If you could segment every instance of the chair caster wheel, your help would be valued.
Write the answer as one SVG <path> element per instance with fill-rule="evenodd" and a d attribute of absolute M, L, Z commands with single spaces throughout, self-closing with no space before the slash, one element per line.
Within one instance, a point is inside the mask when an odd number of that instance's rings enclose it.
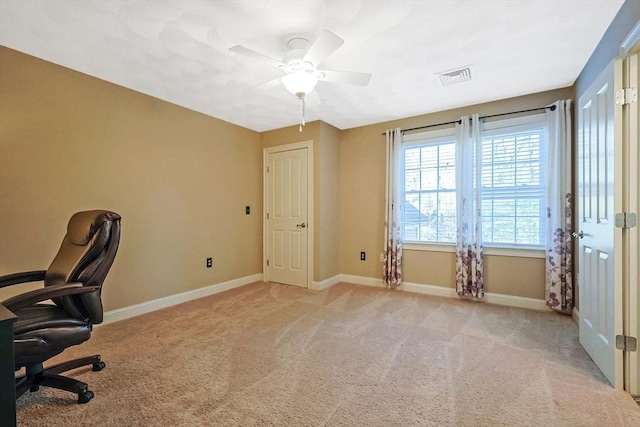
<path fill-rule="evenodd" d="M 94 393 L 90 391 L 85 391 L 87 392 L 82 392 L 78 394 L 78 403 L 81 404 L 89 402 L 94 396 Z"/>
<path fill-rule="evenodd" d="M 100 361 L 98 362 L 97 362 L 92 365 L 92 371 L 96 372 L 99 371 L 100 371 L 105 368 L 106 364 L 104 362 Z"/>

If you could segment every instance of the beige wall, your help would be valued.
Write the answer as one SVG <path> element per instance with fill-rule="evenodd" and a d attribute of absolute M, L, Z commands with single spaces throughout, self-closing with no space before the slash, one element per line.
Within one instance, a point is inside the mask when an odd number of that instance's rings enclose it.
<path fill-rule="evenodd" d="M 103 295 L 106 309 L 110 310 L 261 272 L 262 238 L 262 154 L 259 134 L 251 131 L 5 48 L 0 46 L 0 274 L 46 268 L 59 247 L 69 217 L 77 210 L 100 208 L 114 210 L 122 216 L 123 229 L 120 250 L 106 282 Z M 205 269 L 205 257 L 214 258 L 214 268 Z M 252 215 L 245 215 L 245 205 L 252 205 Z M 9 292 L 4 289 L 0 301 Z"/>
<path fill-rule="evenodd" d="M 320 168 L 319 185 L 320 200 L 318 225 L 319 239 L 319 252 L 314 277 L 319 281 L 331 278 L 341 273 L 340 253 L 340 203 L 341 185 L 340 130 L 326 123 L 321 122 L 321 135 L 319 147 L 319 164 Z"/>
<path fill-rule="evenodd" d="M 385 137 L 380 134 L 386 129 L 397 127 L 408 128 L 456 120 L 461 116 L 476 113 L 487 115 L 545 106 L 559 99 L 573 98 L 574 93 L 572 87 L 557 90 L 403 119 L 345 130 L 341 134 L 341 248 L 342 256 L 341 273 L 376 278 L 382 276 L 382 265 L 379 260 L 383 245 L 384 206 L 385 188 Z M 494 256 L 486 256 L 485 273 L 485 290 L 489 292 L 544 299 L 544 260 L 537 258 L 525 258 Z M 407 282 L 451 287 L 455 287 L 455 258 L 453 253 L 404 250 L 404 277 Z M 359 261 L 359 251 L 367 252 L 367 261 Z"/>
<path fill-rule="evenodd" d="M 96 208 L 113 209 L 123 216 L 122 247 L 105 287 L 106 310 L 122 307 L 261 272 L 262 260 L 262 148 L 310 140 L 314 143 L 314 281 L 322 281 L 341 273 L 374 278 L 381 277 L 381 263 L 384 192 L 384 129 L 398 126 L 404 128 L 453 120 L 470 113 L 491 114 L 542 106 L 557 100 L 574 97 L 573 89 L 569 88 L 340 131 L 329 124 L 318 121 L 307 124 L 302 132 L 293 126 L 260 134 L 7 49 L 0 48 L 0 255 L 0 274 L 46 267 L 57 249 L 69 216 L 77 210 Z M 537 298 L 544 298 L 544 260 L 537 258 L 486 256 L 486 290 L 490 292 Z M 405 250 L 404 273 L 408 282 L 454 287 L 454 253 Z M 208 255 L 214 257 L 214 268 L 206 269 L 203 262 Z M 252 215 L 244 215 L 244 205 L 252 205 Z M 360 251 L 367 252 L 367 261 L 360 261 Z M 0 300 L 8 293 L 0 290 Z"/>
<path fill-rule="evenodd" d="M 318 141 L 320 138 L 321 121 L 315 121 L 306 124 L 303 128 L 302 132 L 299 131 L 299 127 L 297 125 L 260 133 L 260 139 L 262 148 L 272 147 L 306 141 Z M 314 161 L 316 148 L 314 145 Z M 314 163 L 314 170 L 316 165 Z M 296 111 L 293 112 L 295 115 Z"/>

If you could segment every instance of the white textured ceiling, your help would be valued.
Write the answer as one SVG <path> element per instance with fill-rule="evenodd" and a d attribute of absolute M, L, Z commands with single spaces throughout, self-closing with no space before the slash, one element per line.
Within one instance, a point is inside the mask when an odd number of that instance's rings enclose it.
<path fill-rule="evenodd" d="M 265 131 L 298 123 L 298 100 L 281 85 L 262 90 L 246 90 L 281 75 L 278 69 L 228 51 L 229 47 L 239 44 L 281 60 L 290 37 L 302 35 L 312 41 L 325 28 L 345 39 L 345 43 L 324 61 L 319 68 L 373 73 L 368 87 L 322 82 L 315 88 L 322 104 L 307 108 L 306 121 L 321 120 L 343 129 L 572 85 L 621 6 L 624 0 L 534 0 L 326 1 L 230 1 L 0 0 L 0 44 L 5 46 L 256 131 Z M 474 80 L 442 88 L 435 74 L 471 65 Z"/>

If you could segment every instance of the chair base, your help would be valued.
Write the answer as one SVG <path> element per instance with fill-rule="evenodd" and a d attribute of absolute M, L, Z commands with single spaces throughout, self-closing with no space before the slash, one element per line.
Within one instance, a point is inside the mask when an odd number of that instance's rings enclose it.
<path fill-rule="evenodd" d="M 88 385 L 84 382 L 60 375 L 58 374 L 84 366 L 92 365 L 92 371 L 101 371 L 106 365 L 100 359 L 100 355 L 95 355 L 64 362 L 49 367 L 44 369 L 42 363 L 31 365 L 26 367 L 26 374 L 16 378 L 16 400 L 29 389 L 32 393 L 38 390 L 40 386 L 44 386 L 68 391 L 78 395 L 78 403 L 80 404 L 89 402 L 94 396 L 94 393 L 88 390 Z"/>

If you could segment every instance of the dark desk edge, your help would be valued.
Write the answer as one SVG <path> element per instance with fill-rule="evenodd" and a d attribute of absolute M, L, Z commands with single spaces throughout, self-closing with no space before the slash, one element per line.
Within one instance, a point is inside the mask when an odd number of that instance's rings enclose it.
<path fill-rule="evenodd" d="M 13 337 L 13 324 L 16 319 L 16 315 L 0 304 L 0 413 L 3 414 L 0 424 L 3 426 L 16 426 L 15 384 L 14 356 Z"/>

